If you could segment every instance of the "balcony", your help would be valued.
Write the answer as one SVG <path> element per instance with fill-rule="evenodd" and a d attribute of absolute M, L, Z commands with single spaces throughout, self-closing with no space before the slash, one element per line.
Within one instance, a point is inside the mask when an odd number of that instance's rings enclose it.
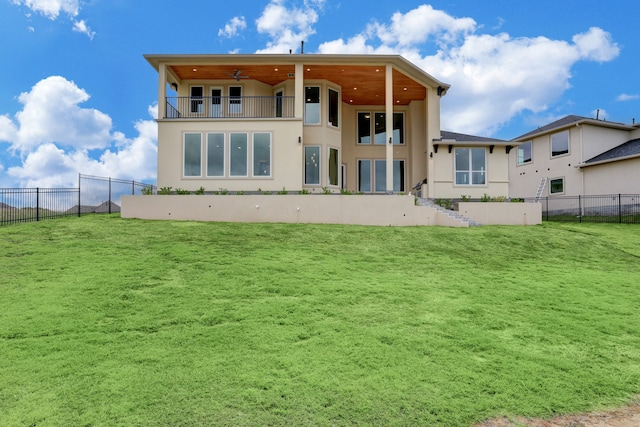
<path fill-rule="evenodd" d="M 166 119 L 224 119 L 247 118 L 259 119 L 294 118 L 294 96 L 229 96 L 203 97 L 166 97 Z"/>

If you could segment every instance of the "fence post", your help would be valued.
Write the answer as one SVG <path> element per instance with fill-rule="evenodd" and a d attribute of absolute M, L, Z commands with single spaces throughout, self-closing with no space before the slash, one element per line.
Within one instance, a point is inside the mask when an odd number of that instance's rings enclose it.
<path fill-rule="evenodd" d="M 81 175 L 79 172 L 78 189 L 78 217 L 82 216 L 81 215 Z"/>
<path fill-rule="evenodd" d="M 36 187 L 36 221 L 39 221 L 39 216 L 40 218 L 39 212 L 40 214 L 39 197 L 39 187 Z"/>
<path fill-rule="evenodd" d="M 582 221 L 582 204 L 581 195 L 578 195 L 579 207 L 578 215 L 580 224 Z"/>
<path fill-rule="evenodd" d="M 619 192 L 618 197 L 618 209 L 619 219 L 619 223 L 622 223 L 622 218 L 621 201 L 621 195 Z"/>
<path fill-rule="evenodd" d="M 112 192 L 111 185 L 111 179 L 109 176 L 109 188 L 108 205 L 108 213 L 111 214 L 111 190 Z"/>
<path fill-rule="evenodd" d="M 549 218 L 549 196 L 545 197 L 545 213 L 546 219 L 548 222 Z"/>

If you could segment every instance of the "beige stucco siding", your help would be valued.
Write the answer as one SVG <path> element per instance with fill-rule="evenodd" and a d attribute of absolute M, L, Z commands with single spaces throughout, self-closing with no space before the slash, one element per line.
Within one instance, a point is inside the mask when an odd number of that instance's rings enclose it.
<path fill-rule="evenodd" d="M 623 160 L 582 168 L 585 183 L 586 195 L 623 194 L 640 194 L 640 158 L 634 158 Z"/>

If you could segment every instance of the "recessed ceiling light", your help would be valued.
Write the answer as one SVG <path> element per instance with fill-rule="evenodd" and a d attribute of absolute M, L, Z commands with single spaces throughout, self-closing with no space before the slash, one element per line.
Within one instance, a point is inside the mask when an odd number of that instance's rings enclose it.
<path fill-rule="evenodd" d="M 408 90 L 407 87 L 403 87 L 405 88 L 402 90 L 407 91 Z"/>
<path fill-rule="evenodd" d="M 193 68 L 193 72 L 196 72 L 197 70 L 197 68 Z"/>
<path fill-rule="evenodd" d="M 278 70 L 278 68 L 276 68 L 273 70 L 277 72 Z"/>

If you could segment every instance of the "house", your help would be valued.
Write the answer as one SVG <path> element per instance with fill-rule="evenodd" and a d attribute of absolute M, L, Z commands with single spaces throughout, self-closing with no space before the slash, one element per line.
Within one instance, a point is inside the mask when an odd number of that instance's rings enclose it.
<path fill-rule="evenodd" d="M 559 195 L 566 196 L 620 194 L 640 194 L 640 125 L 636 124 L 629 125 L 573 115 L 570 115 L 514 139 L 513 144 L 520 144 L 511 152 L 509 174 L 510 196 L 524 198 Z"/>
<path fill-rule="evenodd" d="M 158 73 L 158 188 L 251 193 L 255 192 L 298 191 L 313 193 L 339 192 L 370 193 L 408 193 L 415 189 L 427 198 L 455 198 L 465 195 L 480 197 L 484 194 L 508 196 L 508 152 L 515 143 L 443 132 L 440 128 L 440 100 L 450 87 L 400 56 L 394 55 L 257 54 L 245 55 L 152 55 L 144 56 Z"/>

